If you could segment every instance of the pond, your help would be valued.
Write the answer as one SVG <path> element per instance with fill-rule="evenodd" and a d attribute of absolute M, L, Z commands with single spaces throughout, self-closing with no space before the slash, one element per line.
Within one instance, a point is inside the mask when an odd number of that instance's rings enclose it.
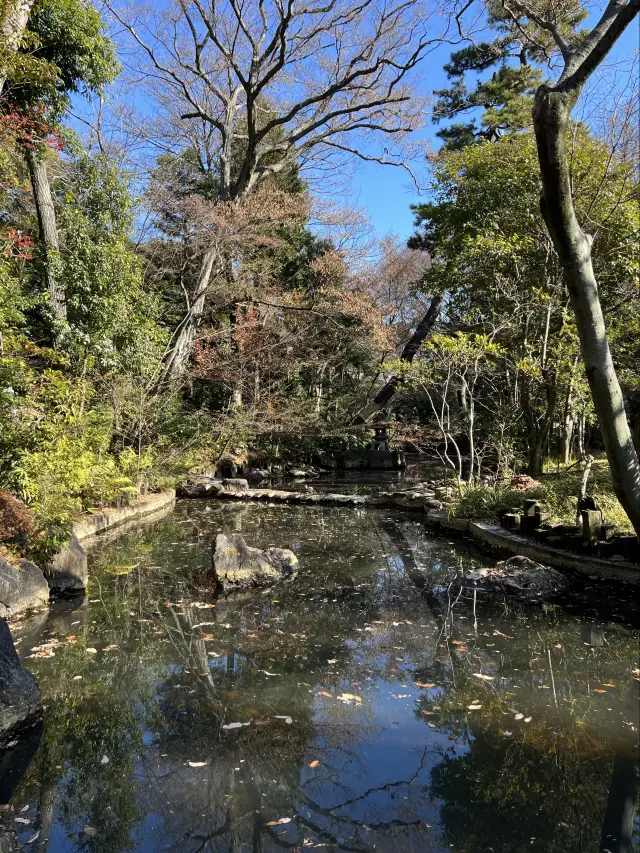
<path fill-rule="evenodd" d="M 45 726 L 32 754 L 20 743 L 23 776 L 16 770 L 3 781 L 13 806 L 10 817 L 27 851 L 107 853 L 289 851 L 499 851 L 561 851 L 567 853 L 640 848 L 638 822 L 632 826 L 638 731 L 638 633 L 632 603 L 616 592 L 612 605 L 586 588 L 566 603 L 526 605 L 498 598 L 460 596 L 451 581 L 460 570 L 489 562 L 472 548 L 426 532 L 416 517 L 395 512 L 184 501 L 162 520 L 98 545 L 90 554 L 91 586 L 86 601 L 59 602 L 38 619 L 12 626 L 23 662 L 38 678 L 46 702 Z M 292 547 L 302 566 L 296 579 L 269 590 L 222 600 L 214 598 L 209 571 L 213 537 L 222 530 L 241 532 L 250 545 Z M 602 833 L 632 833 L 631 848 L 601 845 Z"/>

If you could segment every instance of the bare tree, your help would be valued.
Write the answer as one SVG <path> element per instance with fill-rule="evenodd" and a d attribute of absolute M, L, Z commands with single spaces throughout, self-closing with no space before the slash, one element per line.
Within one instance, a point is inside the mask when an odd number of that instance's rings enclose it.
<path fill-rule="evenodd" d="M 409 75 L 432 45 L 440 44 L 444 35 L 433 36 L 429 30 L 432 16 L 424 0 L 395 0 L 382 4 L 367 0 L 355 4 L 346 0 L 258 0 L 254 2 L 195 0 L 176 0 L 163 15 L 145 16 L 124 11 L 116 0 L 107 0 L 107 5 L 133 42 L 137 70 L 146 73 L 158 104 L 179 115 L 182 123 L 194 123 L 213 143 L 218 194 L 222 201 L 237 201 L 265 179 L 310 162 L 338 153 L 398 166 L 405 165 L 398 144 L 424 120 L 424 104 L 409 85 Z M 172 376 L 181 373 L 204 308 L 210 280 L 205 268 L 210 262 L 205 254 L 197 292 L 192 297 L 192 309 L 174 344 L 182 355 L 173 360 Z"/>
<path fill-rule="evenodd" d="M 596 24 L 588 31 L 577 31 L 573 23 L 576 9 L 570 4 L 540 0 L 502 0 L 502 7 L 523 39 L 527 39 L 539 49 L 544 40 L 550 38 L 562 61 L 562 69 L 555 83 L 542 85 L 536 93 L 533 115 L 542 182 L 541 209 L 559 259 L 575 316 L 585 368 L 609 463 L 614 490 L 640 538 L 640 465 L 625 410 L 623 396 L 608 343 L 604 318 L 591 259 L 592 237 L 583 231 L 577 218 L 573 201 L 568 147 L 572 112 L 585 85 L 619 38 L 640 11 L 640 0 L 610 0 Z"/>

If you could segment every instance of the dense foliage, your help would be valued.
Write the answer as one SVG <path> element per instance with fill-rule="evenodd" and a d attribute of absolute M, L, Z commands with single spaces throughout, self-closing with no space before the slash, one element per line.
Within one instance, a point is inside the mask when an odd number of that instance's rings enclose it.
<path fill-rule="evenodd" d="M 354 417 L 391 375 L 399 390 L 380 417 L 395 420 L 395 441 L 437 455 L 470 490 L 487 478 L 498 484 L 520 470 L 539 477 L 550 463 L 567 466 L 602 444 L 565 278 L 539 206 L 540 171 L 531 121 L 532 95 L 545 77 L 544 61 L 553 43 L 552 31 L 533 20 L 516 24 L 504 8 L 487 4 L 489 39 L 455 51 L 445 67 L 453 86 L 439 91 L 433 116 L 445 145 L 428 162 L 432 182 L 427 202 L 414 205 L 416 230 L 407 247 L 394 237 L 367 243 L 351 210 L 331 211 L 318 226 L 319 201 L 302 168 L 330 164 L 350 149 L 349 134 L 405 133 L 417 126 L 418 102 L 401 108 L 415 93 L 394 94 L 425 46 L 405 56 L 408 38 L 392 14 L 382 30 L 369 32 L 370 49 L 395 82 L 361 68 L 357 91 L 346 76 L 320 92 L 311 87 L 294 107 L 271 82 L 281 73 L 275 54 L 265 57 L 264 80 L 243 95 L 210 90 L 227 107 L 223 117 L 202 97 L 211 82 L 199 64 L 210 38 L 194 43 L 196 65 L 178 52 L 175 67 L 159 59 L 164 31 L 156 31 L 159 54 L 147 51 L 133 24 L 111 9 L 158 74 L 154 89 L 144 89 L 158 114 L 141 130 L 134 111 L 117 119 L 129 134 L 107 140 L 101 123 L 105 93 L 121 71 L 116 48 L 98 11 L 81 0 L 36 0 L 22 29 L 2 49 L 0 120 L 0 485 L 29 504 L 42 548 L 50 549 L 65 537 L 76 514 L 91 506 L 130 500 L 142 490 L 170 485 L 190 469 L 214 469 L 223 458 L 260 464 L 311 461 L 322 453 L 357 452 L 370 440 L 366 429 L 353 429 Z M 592 255 L 615 365 L 636 435 L 640 440 L 638 190 L 630 133 L 573 124 L 570 149 L 572 185 L 578 219 L 593 238 Z M 434 297 L 445 296 L 437 327 L 412 362 L 398 356 Z M 585 13 L 576 5 L 564 10 L 558 36 L 570 39 Z M 70 119 L 78 104 L 91 133 L 81 141 Z M 182 9 L 185 38 L 206 24 Z M 303 119 L 313 108 L 319 135 L 312 138 Z M 81 98 L 97 98 L 98 118 L 81 103 Z M 291 64 L 309 60 L 291 47 Z M 329 36 L 311 26 L 308 39 Z"/>

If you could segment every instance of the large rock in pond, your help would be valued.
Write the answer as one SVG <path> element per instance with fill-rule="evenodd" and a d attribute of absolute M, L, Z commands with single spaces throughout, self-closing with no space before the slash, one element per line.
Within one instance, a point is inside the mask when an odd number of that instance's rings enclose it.
<path fill-rule="evenodd" d="M 464 588 L 481 589 L 491 593 L 512 595 L 522 600 L 533 601 L 552 597 L 569 586 L 569 580 L 565 575 L 552 568 L 536 562 L 524 556 L 514 556 L 504 561 L 498 562 L 495 567 L 478 569 L 467 573 L 461 581 Z"/>
<path fill-rule="evenodd" d="M 4 619 L 0 619 L 0 743 L 9 739 L 19 730 L 35 723 L 40 719 L 42 711 L 42 698 L 35 677 L 21 667 L 8 625 Z"/>
<path fill-rule="evenodd" d="M 0 557 L 0 617 L 9 617 L 28 609 L 40 607 L 47 605 L 49 601 L 49 587 L 43 573 L 39 567 L 25 559 L 10 562 Z"/>
<path fill-rule="evenodd" d="M 51 590 L 56 593 L 67 594 L 85 591 L 88 579 L 88 566 L 86 553 L 77 536 L 73 533 L 68 544 L 62 547 L 47 566 L 46 575 Z"/>
<path fill-rule="evenodd" d="M 229 492 L 240 493 L 248 491 L 249 487 L 249 484 L 247 480 L 242 478 L 225 478 L 222 482 L 223 489 Z"/>
<path fill-rule="evenodd" d="M 217 586 L 226 594 L 233 591 L 271 585 L 295 575 L 298 570 L 298 560 L 294 553 L 288 549 L 270 548 L 262 550 L 248 546 L 240 534 L 217 534 L 213 558 L 213 568 Z"/>
<path fill-rule="evenodd" d="M 176 496 L 182 498 L 199 498 L 216 497 L 224 488 L 221 480 L 216 478 L 203 475 L 192 475 L 176 486 Z"/>

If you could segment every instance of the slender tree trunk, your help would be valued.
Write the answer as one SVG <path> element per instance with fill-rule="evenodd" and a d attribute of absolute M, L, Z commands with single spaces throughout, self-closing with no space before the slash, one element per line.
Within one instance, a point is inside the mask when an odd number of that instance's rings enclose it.
<path fill-rule="evenodd" d="M 583 458 L 586 452 L 585 435 L 586 426 L 584 413 L 580 413 L 578 416 L 577 427 L 577 454 L 578 458 Z"/>
<path fill-rule="evenodd" d="M 533 116 L 542 181 L 541 209 L 561 263 L 564 280 L 575 316 L 585 368 L 609 464 L 614 490 L 640 539 L 640 465 L 625 411 L 624 400 L 607 340 L 605 324 L 591 258 L 591 238 L 583 232 L 577 220 L 572 198 L 569 162 L 566 145 L 571 112 L 580 90 L 568 79 L 554 88 L 542 85 L 536 94 Z"/>
<path fill-rule="evenodd" d="M 32 188 L 37 214 L 40 236 L 42 243 L 45 262 L 45 274 L 49 297 L 49 305 L 54 321 L 64 321 L 66 317 L 66 305 L 64 292 L 58 280 L 60 263 L 59 242 L 54 202 L 45 161 L 41 157 L 35 147 L 31 147 L 26 150 L 26 158 L 30 174 Z"/>
<path fill-rule="evenodd" d="M 434 297 L 427 311 L 404 348 L 400 356 L 400 360 L 410 364 L 413 360 L 420 347 L 430 334 L 437 320 L 444 301 L 444 295 Z M 354 418 L 352 423 L 365 423 L 391 400 L 400 386 L 402 381 L 401 377 L 393 376 L 376 395 L 373 400 L 363 407 Z"/>
<path fill-rule="evenodd" d="M 191 305 L 188 306 L 187 312 L 175 334 L 173 346 L 167 354 L 160 382 L 166 382 L 180 379 L 185 373 L 192 354 L 194 341 L 204 312 L 206 295 L 210 285 L 217 253 L 216 249 L 212 248 L 205 253 L 201 267 L 198 281 Z"/>
<path fill-rule="evenodd" d="M 0 96 L 1 96 L 7 79 L 9 63 L 17 51 L 25 29 L 27 25 L 29 15 L 34 4 L 34 0 L 6 0 L 6 5 L 0 21 Z"/>
<path fill-rule="evenodd" d="M 575 424 L 574 412 L 572 408 L 573 396 L 573 379 L 569 378 L 565 400 L 563 423 L 563 429 L 561 441 L 561 455 L 563 463 L 566 465 L 570 462 L 571 454 L 571 449 Z M 574 372 L 577 366 L 577 361 L 574 361 Z"/>

